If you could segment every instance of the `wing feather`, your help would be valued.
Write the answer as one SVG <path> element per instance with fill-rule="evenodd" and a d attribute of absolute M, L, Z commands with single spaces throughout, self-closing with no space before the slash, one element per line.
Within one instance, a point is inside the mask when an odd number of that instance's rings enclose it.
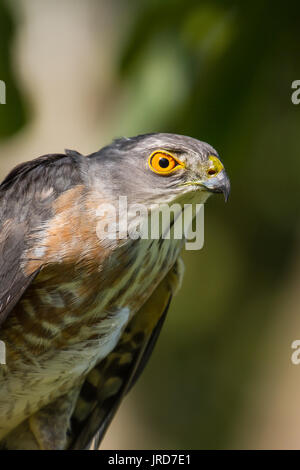
<path fill-rule="evenodd" d="M 20 299 L 41 268 L 43 263 L 42 256 L 40 262 L 40 266 L 31 272 L 26 271 L 26 265 L 28 261 L 25 256 L 27 250 L 31 249 L 34 242 L 32 233 L 53 217 L 53 202 L 65 191 L 78 184 L 82 183 L 81 168 L 83 157 L 78 154 L 50 154 L 22 164 L 13 169 L 0 185 L 0 325 L 4 322 L 10 312 Z"/>

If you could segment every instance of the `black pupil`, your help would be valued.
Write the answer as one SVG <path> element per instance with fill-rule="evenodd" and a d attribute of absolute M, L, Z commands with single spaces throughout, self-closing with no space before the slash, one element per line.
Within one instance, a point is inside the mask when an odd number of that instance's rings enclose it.
<path fill-rule="evenodd" d="M 167 168 L 169 165 L 169 160 L 167 158 L 161 157 L 163 158 L 160 158 L 159 162 L 159 166 L 162 168 Z"/>

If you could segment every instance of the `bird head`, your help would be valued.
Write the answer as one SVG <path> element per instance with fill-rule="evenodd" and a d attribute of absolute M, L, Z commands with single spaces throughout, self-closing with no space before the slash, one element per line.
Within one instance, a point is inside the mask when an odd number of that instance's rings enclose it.
<path fill-rule="evenodd" d="M 230 182 L 223 165 L 215 149 L 208 144 L 187 136 L 165 133 L 139 135 L 132 138 L 123 138 L 115 140 L 112 144 L 89 156 L 93 176 L 104 191 L 109 194 L 111 199 L 120 195 L 127 196 L 129 201 L 146 204 L 171 203 L 179 201 L 186 202 L 196 202 L 203 203 L 211 193 L 222 193 L 227 201 L 230 190 Z"/>

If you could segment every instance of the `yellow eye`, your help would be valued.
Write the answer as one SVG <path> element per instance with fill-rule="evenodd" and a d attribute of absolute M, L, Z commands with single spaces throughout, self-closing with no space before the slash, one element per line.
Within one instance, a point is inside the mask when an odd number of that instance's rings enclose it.
<path fill-rule="evenodd" d="M 178 160 L 172 155 L 168 153 L 161 151 L 156 151 L 150 155 L 148 162 L 150 169 L 156 173 L 163 175 L 167 175 L 178 168 L 184 167 L 184 163 Z"/>
<path fill-rule="evenodd" d="M 223 165 L 219 159 L 216 156 L 212 155 L 211 155 L 208 160 L 209 160 L 209 165 L 207 171 L 208 176 L 211 177 L 215 176 L 223 170 Z"/>

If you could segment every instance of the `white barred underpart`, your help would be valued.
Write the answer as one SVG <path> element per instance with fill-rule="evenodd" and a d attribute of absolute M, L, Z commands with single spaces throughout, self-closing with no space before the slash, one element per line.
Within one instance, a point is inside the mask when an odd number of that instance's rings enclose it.
<path fill-rule="evenodd" d="M 83 377 L 100 361 L 114 349 L 125 327 L 132 316 L 140 309 L 142 305 L 137 306 L 134 312 L 127 306 L 136 298 L 136 291 L 146 293 L 143 302 L 147 299 L 174 264 L 182 248 L 183 240 L 175 240 L 171 238 L 163 241 L 157 240 L 139 240 L 134 242 L 138 244 L 137 256 L 131 267 L 125 270 L 116 288 L 108 288 L 101 296 L 101 302 L 97 307 L 97 312 L 99 316 L 99 324 L 91 327 L 85 326 L 81 329 L 79 342 L 70 345 L 63 350 L 49 352 L 35 358 L 35 362 L 30 364 L 26 363 L 18 364 L 17 372 L 0 367 L 1 386 L 0 391 L 0 439 L 25 419 L 39 409 L 80 384 Z M 41 290 L 40 295 L 44 302 L 65 308 L 64 303 L 57 297 L 46 294 Z M 113 311 L 113 316 L 105 309 L 113 297 L 118 299 L 115 306 L 110 305 Z M 116 294 L 127 284 L 131 277 L 133 281 L 119 299 Z M 71 284 L 73 292 L 76 297 L 76 283 L 69 282 L 59 288 L 63 290 Z M 27 301 L 26 310 L 29 314 L 33 314 L 31 305 Z M 94 335 L 99 335 L 99 339 L 88 339 L 91 334 L 91 328 Z M 32 335 L 31 339 L 32 343 L 39 340 Z M 48 324 L 48 329 L 56 327 Z M 93 312 L 88 311 L 89 319 Z M 135 280 L 132 276 L 137 272 Z"/>

